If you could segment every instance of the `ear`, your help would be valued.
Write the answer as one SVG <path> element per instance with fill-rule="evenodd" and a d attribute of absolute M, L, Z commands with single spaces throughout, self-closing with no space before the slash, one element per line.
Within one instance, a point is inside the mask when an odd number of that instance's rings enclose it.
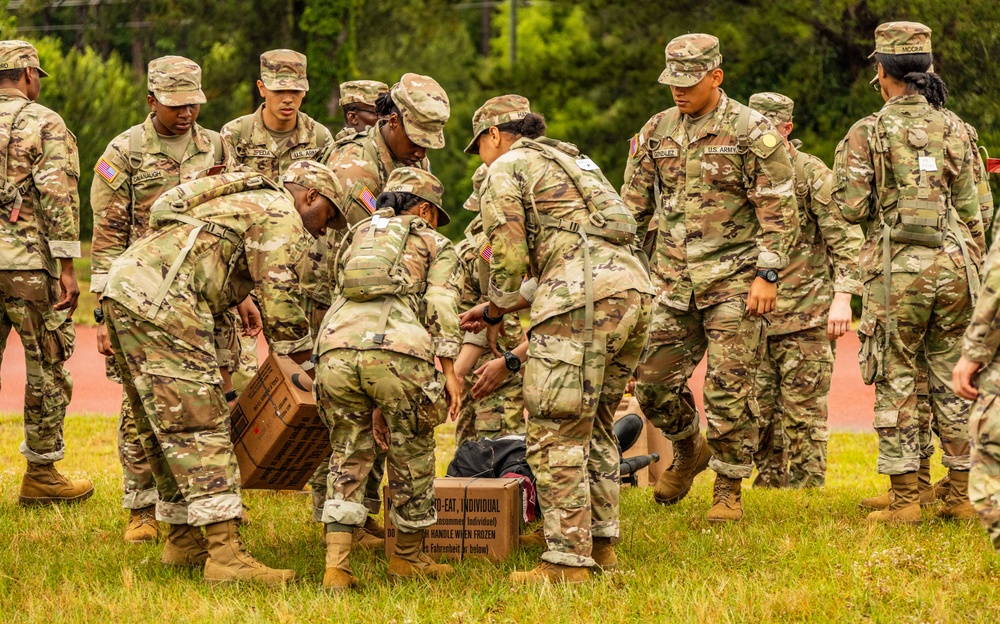
<path fill-rule="evenodd" d="M 262 81 L 258 79 L 256 82 L 256 85 L 258 89 L 259 93 L 261 97 L 266 97 L 266 92 L 267 90 Z"/>
<path fill-rule="evenodd" d="M 155 108 L 157 101 L 154 96 L 150 95 L 147 95 L 147 102 L 152 112 Z"/>
<path fill-rule="evenodd" d="M 317 189 L 313 188 L 308 188 L 306 194 L 306 198 L 307 204 L 311 206 L 311 205 L 315 203 L 320 195 Z"/>
<path fill-rule="evenodd" d="M 720 68 L 715 68 L 712 73 L 712 81 L 713 87 L 719 87 L 723 83 L 724 77 L 724 71 Z"/>

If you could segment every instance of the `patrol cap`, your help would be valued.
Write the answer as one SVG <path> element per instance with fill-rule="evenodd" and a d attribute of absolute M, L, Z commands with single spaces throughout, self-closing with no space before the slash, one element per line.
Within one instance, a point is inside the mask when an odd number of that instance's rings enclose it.
<path fill-rule="evenodd" d="M 531 113 L 529 100 L 523 96 L 511 94 L 490 98 L 476 111 L 473 117 L 473 139 L 464 151 L 469 154 L 479 154 L 478 142 L 480 135 L 491 127 L 512 121 L 522 119 Z"/>
<path fill-rule="evenodd" d="M 932 53 L 931 38 L 931 29 L 920 23 L 899 21 L 880 24 L 875 31 L 875 51 L 868 57 L 871 58 L 876 54 L 898 55 L 928 53 Z"/>
<path fill-rule="evenodd" d="M 480 211 L 479 196 L 482 184 L 488 171 L 488 167 L 484 162 L 476 170 L 472 178 L 473 191 L 464 203 L 463 208 L 470 211 L 478 213 Z"/>
<path fill-rule="evenodd" d="M 318 162 L 310 160 L 300 160 L 291 164 L 281 178 L 283 183 L 290 183 L 297 184 L 303 187 L 315 189 L 322 195 L 328 199 L 340 210 L 343 204 L 343 189 L 339 181 L 329 168 Z"/>
<path fill-rule="evenodd" d="M 309 91 L 309 86 L 307 75 L 307 60 L 305 55 L 289 49 L 278 49 L 265 52 L 260 56 L 261 81 L 267 89 L 275 91 L 291 90 L 296 91 Z"/>
<path fill-rule="evenodd" d="M 721 65 L 722 59 L 718 38 L 712 35 L 698 33 L 683 35 L 675 38 L 669 42 L 665 49 L 666 67 L 657 81 L 664 84 L 681 87 L 690 87 L 698 83 L 711 71 Z"/>
<path fill-rule="evenodd" d="M 0 71 L 5 70 L 24 68 L 36 68 L 41 77 L 48 77 L 48 73 L 41 69 L 37 52 L 35 48 L 31 43 L 20 40 L 8 40 L 4 41 L 0 41 Z"/>
<path fill-rule="evenodd" d="M 428 148 L 439 149 L 444 147 L 445 143 L 443 128 L 450 116 L 450 104 L 446 92 L 433 78 L 408 72 L 389 90 L 392 98 L 402 114 L 404 130 L 409 139 L 416 145 Z"/>
<path fill-rule="evenodd" d="M 784 95 L 774 92 L 763 92 L 754 94 L 749 98 L 749 106 L 766 117 L 774 124 L 780 123 L 791 122 L 793 118 L 793 111 L 794 103 L 792 99 Z"/>
<path fill-rule="evenodd" d="M 384 83 L 371 80 L 356 80 L 341 83 L 339 88 L 340 92 L 340 105 L 343 106 L 351 104 L 362 104 L 374 107 L 378 96 L 389 91 L 389 87 Z"/>
<path fill-rule="evenodd" d="M 444 226 L 450 222 L 450 217 L 442 206 L 442 198 L 444 190 L 442 183 L 431 173 L 421 169 L 410 167 L 401 167 L 393 170 L 390 175 L 382 192 L 395 192 L 410 193 L 427 201 L 436 207 L 439 213 L 438 226 Z"/>
<path fill-rule="evenodd" d="M 191 60 L 180 56 L 164 56 L 150 61 L 148 65 L 147 82 L 148 89 L 161 104 L 172 107 L 201 104 L 207 103 L 206 96 L 202 90 L 201 79 L 202 70 L 198 64 Z"/>

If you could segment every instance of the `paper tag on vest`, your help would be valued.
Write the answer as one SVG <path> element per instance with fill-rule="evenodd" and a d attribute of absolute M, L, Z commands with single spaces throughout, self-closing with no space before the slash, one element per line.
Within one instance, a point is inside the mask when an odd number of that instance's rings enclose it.
<path fill-rule="evenodd" d="M 582 170 L 587 171 L 594 171 L 600 169 L 591 159 L 587 158 L 577 159 L 576 162 L 577 166 Z"/>
<path fill-rule="evenodd" d="M 373 228 L 378 229 L 383 229 L 387 227 L 389 222 L 389 218 L 383 218 L 377 215 L 372 217 L 371 224 Z"/>
<path fill-rule="evenodd" d="M 919 156 L 919 170 L 921 171 L 930 172 L 937 171 L 936 160 L 933 156 Z"/>

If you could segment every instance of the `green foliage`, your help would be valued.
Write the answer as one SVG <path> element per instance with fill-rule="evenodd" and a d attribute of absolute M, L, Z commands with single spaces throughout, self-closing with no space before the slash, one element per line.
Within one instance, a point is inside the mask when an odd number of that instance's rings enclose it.
<path fill-rule="evenodd" d="M 339 95 L 338 84 L 357 74 L 355 65 L 356 35 L 356 14 L 360 4 L 360 0 L 307 0 L 299 25 L 307 37 L 306 56 L 314 61 L 309 66 L 310 93 L 314 95 L 304 102 L 303 109 L 321 123 L 330 124 L 339 112 L 339 107 L 330 105 L 338 101 L 333 95 Z"/>
<path fill-rule="evenodd" d="M 39 102 L 61 115 L 70 130 L 76 135 L 80 152 L 81 174 L 80 184 L 81 206 L 81 227 L 84 239 L 89 239 L 92 227 L 89 191 L 93 175 L 93 168 L 109 142 L 126 128 L 142 120 L 145 109 L 145 85 L 138 86 L 130 70 L 115 53 L 106 60 L 89 47 L 80 52 L 74 48 L 64 54 L 57 40 L 47 38 L 36 42 L 41 64 L 51 76 L 43 81 Z"/>

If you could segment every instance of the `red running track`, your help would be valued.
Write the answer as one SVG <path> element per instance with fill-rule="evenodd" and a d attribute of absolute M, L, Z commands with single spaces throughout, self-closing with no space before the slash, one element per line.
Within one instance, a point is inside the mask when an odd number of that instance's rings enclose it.
<path fill-rule="evenodd" d="M 855 332 L 849 332 L 839 340 L 829 403 L 831 428 L 838 430 L 869 430 L 873 421 L 874 389 L 862 383 L 857 358 L 859 343 Z M 118 412 L 121 401 L 121 387 L 106 379 L 104 359 L 96 350 L 96 331 L 95 327 L 77 326 L 77 349 L 67 365 L 74 381 L 74 391 L 69 410 L 70 414 L 113 414 Z M 23 408 L 23 391 L 25 380 L 23 352 L 18 335 L 12 331 L 0 367 L 0 413 L 20 412 Z M 689 383 L 703 414 L 701 389 L 705 372 L 704 360 Z M 263 358 L 266 354 L 266 348 L 261 340 L 258 348 Z"/>

